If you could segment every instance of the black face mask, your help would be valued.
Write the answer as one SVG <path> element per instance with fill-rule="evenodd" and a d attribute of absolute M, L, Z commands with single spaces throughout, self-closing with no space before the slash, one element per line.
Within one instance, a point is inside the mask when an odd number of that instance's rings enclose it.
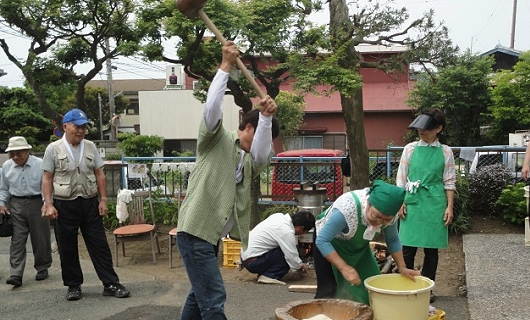
<path fill-rule="evenodd" d="M 420 114 L 408 127 L 408 129 L 418 129 L 431 130 L 436 128 L 438 124 L 437 123 L 435 119 L 431 116 L 424 114 Z"/>

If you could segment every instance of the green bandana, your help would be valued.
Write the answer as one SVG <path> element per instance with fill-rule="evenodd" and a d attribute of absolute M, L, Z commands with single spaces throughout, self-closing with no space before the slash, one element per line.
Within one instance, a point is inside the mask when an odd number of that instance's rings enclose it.
<path fill-rule="evenodd" d="M 375 180 L 369 192 L 369 201 L 377 210 L 383 214 L 390 216 L 395 216 L 401 207 L 404 201 L 405 193 L 405 189 L 387 183 L 381 180 Z"/>

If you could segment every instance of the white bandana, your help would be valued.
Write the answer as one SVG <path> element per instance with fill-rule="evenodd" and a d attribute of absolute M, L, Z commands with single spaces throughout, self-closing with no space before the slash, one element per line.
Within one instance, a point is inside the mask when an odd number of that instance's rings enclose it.
<path fill-rule="evenodd" d="M 373 240 L 374 236 L 375 238 L 376 233 L 380 233 L 381 231 L 381 226 L 379 226 L 375 227 L 369 224 L 365 231 L 363 235 L 363 239 L 366 240 Z"/>

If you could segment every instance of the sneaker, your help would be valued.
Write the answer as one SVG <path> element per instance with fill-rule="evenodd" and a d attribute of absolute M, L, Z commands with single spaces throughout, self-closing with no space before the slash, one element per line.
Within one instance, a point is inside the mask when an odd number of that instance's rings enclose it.
<path fill-rule="evenodd" d="M 116 282 L 117 283 L 112 283 L 104 286 L 103 295 L 106 296 L 113 296 L 119 298 L 124 298 L 129 296 L 130 292 L 121 284 Z"/>
<path fill-rule="evenodd" d="M 15 286 L 13 287 L 18 287 L 22 286 L 22 277 L 18 276 L 11 276 L 6 280 L 6 284 L 9 284 Z"/>
<path fill-rule="evenodd" d="M 71 301 L 80 300 L 82 297 L 82 292 L 80 286 L 69 286 L 66 297 L 65 296 L 66 300 Z"/>
<path fill-rule="evenodd" d="M 37 281 L 41 281 L 47 279 L 49 275 L 47 269 L 40 271 L 36 273 L 35 280 Z"/>
<path fill-rule="evenodd" d="M 258 278 L 257 282 L 259 283 L 266 284 L 271 284 L 286 285 L 286 283 L 282 281 L 275 279 L 267 277 L 267 276 L 262 275 Z"/>

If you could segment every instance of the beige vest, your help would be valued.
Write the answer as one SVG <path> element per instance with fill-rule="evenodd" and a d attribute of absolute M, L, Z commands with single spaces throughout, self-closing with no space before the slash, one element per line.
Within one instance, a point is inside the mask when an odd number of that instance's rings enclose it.
<path fill-rule="evenodd" d="M 94 172 L 95 166 L 94 157 L 97 150 L 93 142 L 84 140 L 84 150 L 81 156 L 81 161 L 77 164 L 70 154 L 61 140 L 50 143 L 54 150 L 55 154 L 54 160 L 55 168 L 53 179 L 54 194 L 54 198 L 62 200 L 72 200 L 80 196 L 84 198 L 90 198 L 97 195 L 97 187 L 96 178 Z"/>

